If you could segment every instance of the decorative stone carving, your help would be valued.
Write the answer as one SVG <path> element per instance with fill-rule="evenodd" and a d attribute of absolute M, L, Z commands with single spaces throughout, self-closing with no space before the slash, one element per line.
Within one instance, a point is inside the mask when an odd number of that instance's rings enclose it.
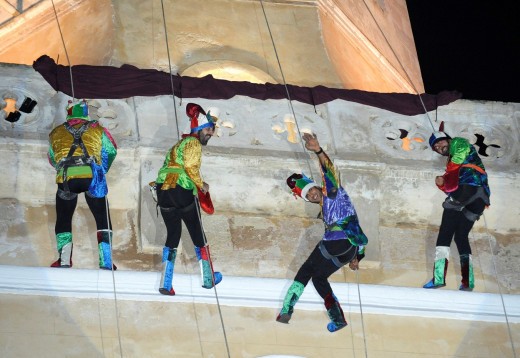
<path fill-rule="evenodd" d="M 18 110 L 22 107 L 23 102 L 28 98 L 33 100 L 39 102 L 38 98 L 35 94 L 31 93 L 25 89 L 17 88 L 9 88 L 0 86 L 0 119 L 2 119 L 0 126 L 1 129 L 7 129 L 15 127 L 24 127 L 25 131 L 41 119 L 40 114 L 39 106 L 37 105 L 33 107 L 30 113 L 26 113 Z M 19 118 L 16 122 L 11 123 L 5 120 L 9 115 L 9 114 L 16 111 L 20 114 Z"/>

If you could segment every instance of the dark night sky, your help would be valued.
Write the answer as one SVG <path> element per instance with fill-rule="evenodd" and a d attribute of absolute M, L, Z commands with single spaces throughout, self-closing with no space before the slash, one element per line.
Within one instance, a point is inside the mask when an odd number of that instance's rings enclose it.
<path fill-rule="evenodd" d="M 426 93 L 436 94 L 444 90 L 456 90 L 462 93 L 463 98 L 473 100 L 500 101 L 520 103 L 520 39 L 520 0 L 502 1 L 486 1 L 406 0 Z"/>

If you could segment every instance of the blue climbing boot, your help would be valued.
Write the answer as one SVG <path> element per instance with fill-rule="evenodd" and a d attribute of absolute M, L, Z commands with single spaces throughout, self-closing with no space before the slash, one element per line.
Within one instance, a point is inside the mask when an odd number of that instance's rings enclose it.
<path fill-rule="evenodd" d="M 163 249 L 162 264 L 163 269 L 162 270 L 159 292 L 164 295 L 170 295 L 172 296 L 176 294 L 172 286 L 172 282 L 174 270 L 174 266 L 176 257 L 177 249 L 175 248 L 170 248 L 165 246 Z"/>
<path fill-rule="evenodd" d="M 202 286 L 203 288 L 210 289 L 221 282 L 223 278 L 222 274 L 219 272 L 215 272 L 213 269 L 211 257 L 209 250 L 209 245 L 202 247 L 195 247 L 196 255 L 200 265 L 201 270 Z"/>

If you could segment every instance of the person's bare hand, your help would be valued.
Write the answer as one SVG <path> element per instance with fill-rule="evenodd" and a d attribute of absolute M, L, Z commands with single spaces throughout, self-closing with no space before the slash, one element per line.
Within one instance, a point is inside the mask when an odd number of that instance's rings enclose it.
<path fill-rule="evenodd" d="M 442 187 L 444 184 L 444 177 L 442 176 L 436 176 L 435 180 L 435 184 L 440 187 Z"/>
<path fill-rule="evenodd" d="M 349 264 L 349 268 L 354 271 L 359 269 L 359 262 L 357 258 L 354 258 Z"/>
<path fill-rule="evenodd" d="M 317 138 L 316 134 L 304 133 L 302 137 L 305 142 L 305 146 L 307 150 L 315 152 L 318 152 L 320 149 L 320 145 L 317 139 Z"/>
<path fill-rule="evenodd" d="M 208 185 L 205 181 L 203 184 L 203 187 L 201 189 L 202 193 L 206 194 L 209 190 L 209 183 Z"/>

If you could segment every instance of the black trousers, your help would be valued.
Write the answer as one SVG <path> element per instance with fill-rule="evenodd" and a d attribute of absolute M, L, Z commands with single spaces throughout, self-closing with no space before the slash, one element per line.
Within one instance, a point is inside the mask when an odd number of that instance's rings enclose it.
<path fill-rule="evenodd" d="M 87 178 L 82 179 L 72 179 L 68 181 L 68 185 L 70 192 L 76 194 L 85 193 L 85 198 L 89 208 L 95 219 L 97 230 L 112 229 L 109 212 L 108 204 L 105 197 L 101 198 L 92 197 L 87 194 L 91 179 Z M 74 195 L 68 200 L 62 198 L 63 195 L 59 195 L 60 191 L 63 191 L 63 184 L 58 184 L 58 189 L 56 195 L 56 218 L 55 233 L 72 232 L 72 220 L 78 201 L 78 196 Z"/>
<path fill-rule="evenodd" d="M 158 184 L 157 191 L 158 204 L 160 207 L 162 216 L 166 226 L 167 232 L 167 237 L 165 245 L 171 249 L 178 247 L 182 231 L 182 220 L 187 228 L 193 243 L 197 247 L 204 247 L 206 242 L 205 236 L 202 229 L 200 217 L 198 212 L 193 193 L 191 190 L 187 190 L 179 186 L 166 190 L 161 190 L 161 186 Z"/>
<path fill-rule="evenodd" d="M 438 235 L 436 246 L 450 246 L 453 239 L 455 241 L 459 255 L 472 254 L 468 236 L 474 224 L 474 221 L 468 220 L 462 211 L 450 209 L 444 209 L 441 224 Z M 458 201 L 463 202 L 475 194 L 477 187 L 465 185 L 463 185 L 456 191 L 451 196 Z M 484 210 L 486 205 L 484 201 L 480 198 L 464 206 L 466 207 L 464 208 L 475 214 L 481 214 Z"/>
<path fill-rule="evenodd" d="M 299 282 L 306 286 L 311 279 L 316 290 L 324 300 L 327 295 L 332 294 L 332 289 L 328 280 L 329 277 L 340 268 L 334 264 L 332 260 L 325 258 L 322 254 L 319 248 L 320 243 L 318 243 L 307 259 L 300 268 L 295 277 L 294 280 Z M 332 255 L 336 255 L 344 252 L 352 246 L 348 240 L 335 240 L 333 241 L 324 241 L 325 248 Z M 346 264 L 347 262 L 342 263 Z"/>

